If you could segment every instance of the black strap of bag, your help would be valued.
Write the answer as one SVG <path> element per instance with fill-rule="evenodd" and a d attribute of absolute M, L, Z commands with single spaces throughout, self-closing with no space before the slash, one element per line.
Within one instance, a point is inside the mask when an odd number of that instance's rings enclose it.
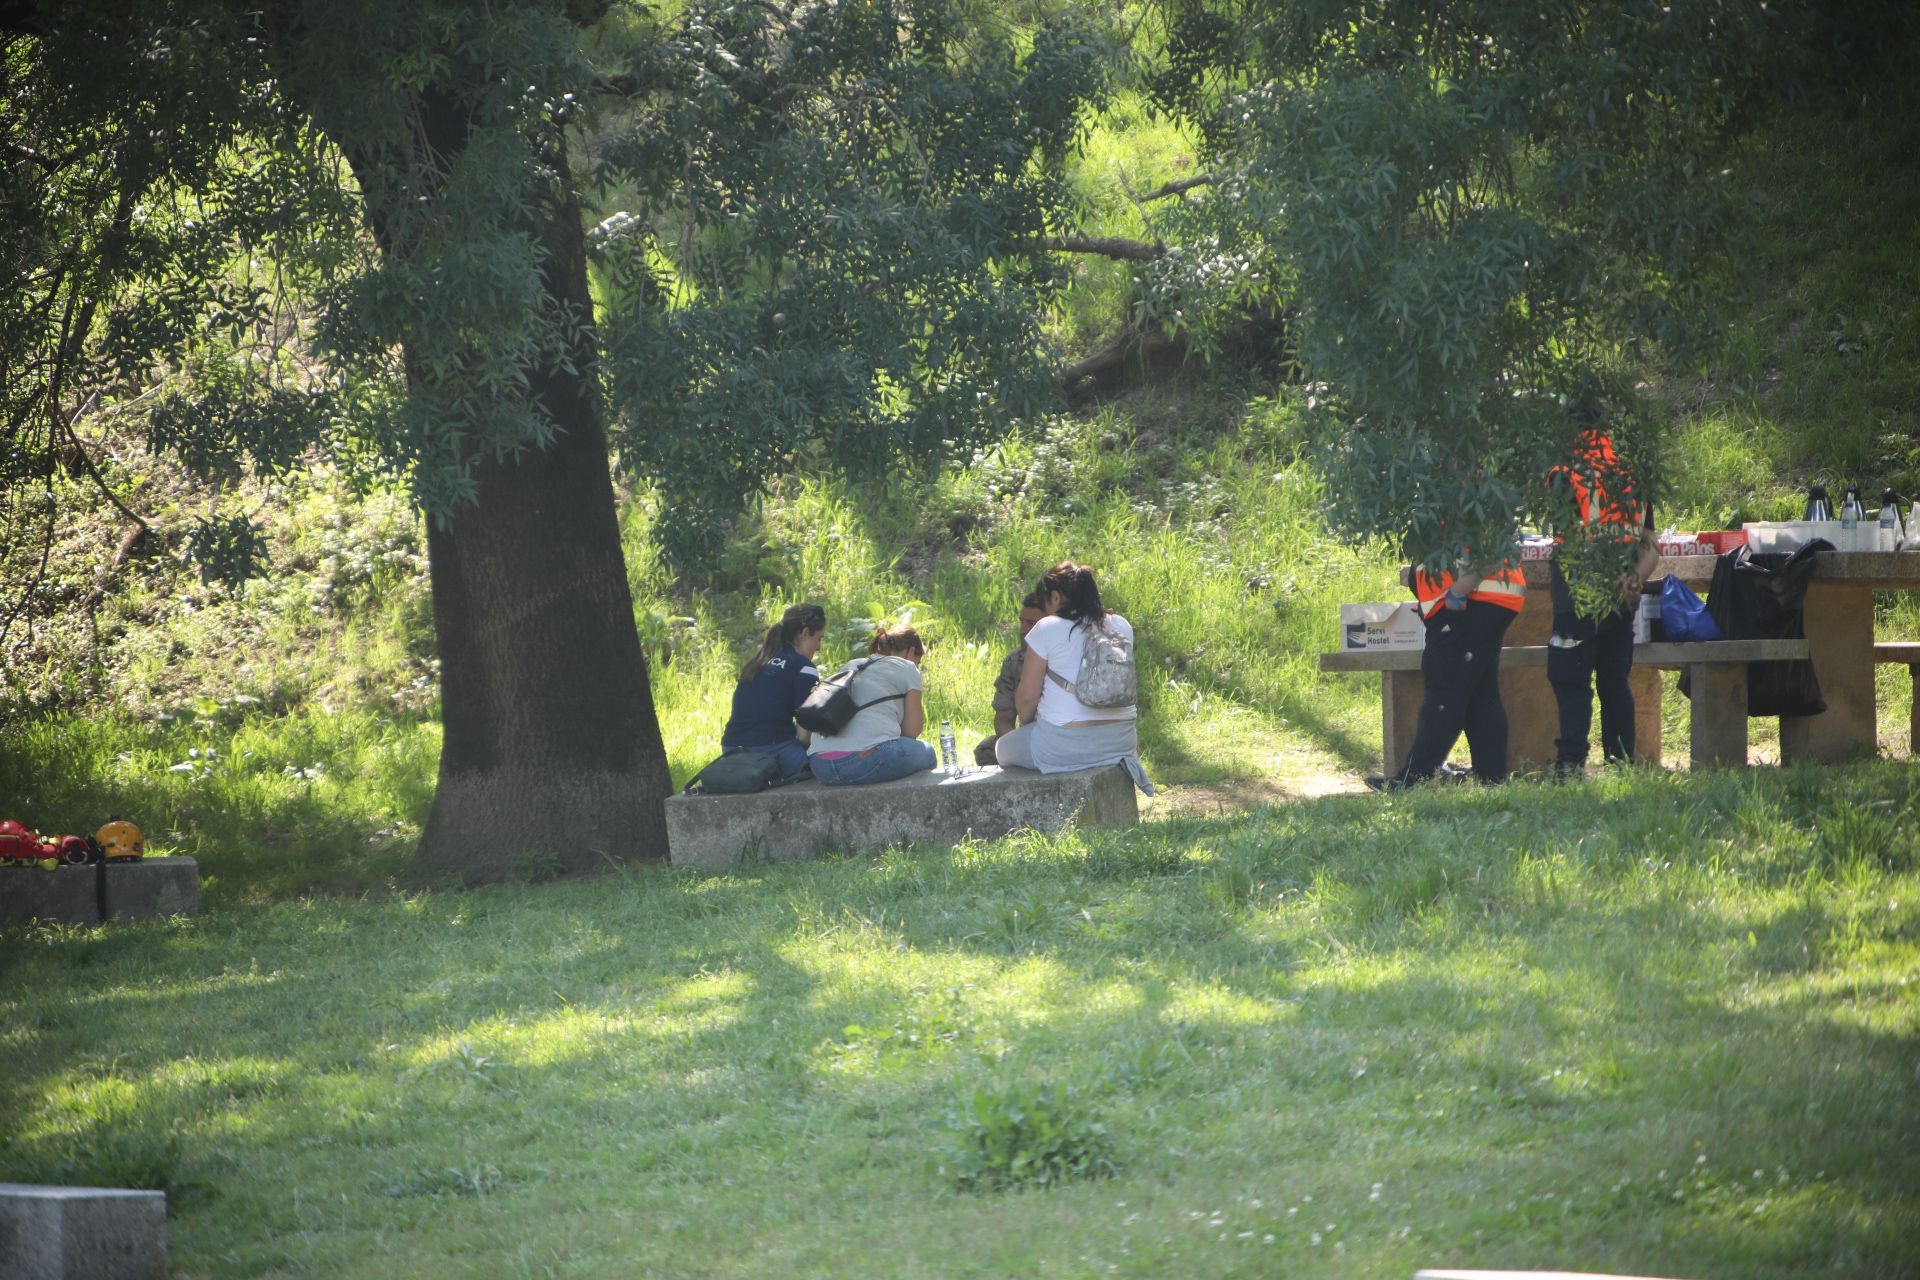
<path fill-rule="evenodd" d="M 904 699 L 905 693 L 887 695 L 862 703 L 853 702 L 852 689 L 858 674 L 878 659 L 871 657 L 850 665 L 846 671 L 819 683 L 795 713 L 796 722 L 813 733 L 832 736 L 841 732 L 860 711 L 885 702 Z"/>

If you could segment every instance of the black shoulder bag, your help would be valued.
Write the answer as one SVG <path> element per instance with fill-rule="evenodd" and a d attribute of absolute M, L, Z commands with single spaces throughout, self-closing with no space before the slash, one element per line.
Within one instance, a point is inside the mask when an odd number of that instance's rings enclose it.
<path fill-rule="evenodd" d="M 720 795 L 754 794 L 783 783 L 781 764 L 775 756 L 766 752 L 743 750 L 734 750 L 723 755 L 706 766 L 685 785 L 683 794 Z"/>
<path fill-rule="evenodd" d="M 883 696 L 866 703 L 855 703 L 852 688 L 856 675 L 877 659 L 869 658 L 853 664 L 837 675 L 817 684 L 794 714 L 796 724 L 812 733 L 833 736 L 841 732 L 859 711 L 883 702 L 904 699 L 904 693 Z"/>

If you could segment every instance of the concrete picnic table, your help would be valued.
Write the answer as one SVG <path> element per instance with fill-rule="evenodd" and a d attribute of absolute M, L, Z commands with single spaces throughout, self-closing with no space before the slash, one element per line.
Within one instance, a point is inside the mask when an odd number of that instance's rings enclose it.
<path fill-rule="evenodd" d="M 1814 717 L 1781 717 L 1782 762 L 1837 762 L 1873 755 L 1877 748 L 1874 683 L 1873 593 L 1877 590 L 1920 590 L 1920 554 L 1901 552 L 1817 552 L 1805 603 L 1805 633 L 1827 711 Z M 1555 755 L 1557 707 L 1543 666 L 1502 667 L 1501 693 L 1510 720 L 1510 767 L 1523 770 L 1550 767 Z M 1545 646 L 1553 628 L 1549 560 L 1528 560 L 1521 565 L 1527 586 L 1526 606 L 1508 630 L 1504 647 Z M 1636 759 L 1657 763 L 1661 760 L 1660 666 L 1638 660 L 1629 677 L 1636 702 Z M 1653 577 L 1672 575 L 1704 595 L 1719 557 L 1712 555 L 1662 557 Z M 1390 740 L 1410 741 L 1417 705 L 1397 706 L 1390 703 L 1382 709 L 1405 732 L 1388 734 Z M 1413 689 L 1403 682 L 1402 703 Z"/>
<path fill-rule="evenodd" d="M 1839 762 L 1873 755 L 1878 750 L 1874 674 L 1874 591 L 1920 590 L 1920 552 L 1817 552 L 1804 607 L 1804 629 L 1827 712 L 1813 717 L 1780 717 L 1780 743 L 1783 762 Z M 1711 580 L 1717 556 L 1663 557 L 1660 569 L 1702 592 Z M 1541 601 L 1550 616 L 1547 564 L 1539 563 Z M 1534 606 L 1534 573 L 1528 564 L 1529 610 Z"/>

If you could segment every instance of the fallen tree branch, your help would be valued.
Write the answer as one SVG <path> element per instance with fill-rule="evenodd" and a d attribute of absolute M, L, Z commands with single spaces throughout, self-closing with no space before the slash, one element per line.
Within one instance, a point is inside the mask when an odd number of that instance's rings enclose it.
<path fill-rule="evenodd" d="M 1070 364 L 1061 372 L 1061 384 L 1072 404 L 1098 396 L 1106 383 L 1130 370 L 1144 370 L 1152 360 L 1175 353 L 1177 342 L 1156 324 L 1145 330 L 1129 327 L 1104 347 Z"/>
<path fill-rule="evenodd" d="M 1189 362 L 1193 354 L 1187 334 L 1168 331 L 1149 318 L 1143 327 L 1128 326 L 1103 347 L 1072 362 L 1059 372 L 1060 384 L 1070 406 L 1077 407 L 1111 397 L 1130 387 L 1171 375 Z M 1220 337 L 1236 360 L 1271 360 L 1274 346 L 1288 342 L 1288 331 L 1296 315 L 1292 308 L 1262 306 L 1249 309 Z M 1284 369 L 1291 358 L 1283 358 L 1275 369 Z"/>
<path fill-rule="evenodd" d="M 1199 186 L 1210 185 L 1214 180 L 1213 174 L 1202 174 L 1189 178 L 1169 181 L 1139 197 L 1137 203 L 1145 203 L 1180 194 Z"/>
<path fill-rule="evenodd" d="M 1151 261 L 1164 256 L 1167 252 L 1165 245 L 1118 237 L 1099 237 L 1065 236 L 1061 237 L 1045 237 L 1038 241 L 1038 247 L 1049 251 L 1093 254 L 1122 260 Z"/>

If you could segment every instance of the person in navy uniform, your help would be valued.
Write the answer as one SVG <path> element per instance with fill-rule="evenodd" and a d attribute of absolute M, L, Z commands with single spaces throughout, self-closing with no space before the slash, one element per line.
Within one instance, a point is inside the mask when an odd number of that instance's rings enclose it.
<path fill-rule="evenodd" d="M 1630 763 L 1636 750 L 1635 702 L 1630 683 L 1633 655 L 1635 612 L 1646 580 L 1657 572 L 1659 560 L 1652 507 L 1616 454 L 1610 434 L 1596 409 L 1579 404 L 1574 409 L 1581 428 L 1572 465 L 1554 468 L 1547 480 L 1592 536 L 1634 546 L 1635 566 L 1618 579 L 1616 608 L 1598 620 L 1580 616 L 1557 557 L 1551 563 L 1552 630 L 1547 658 L 1547 676 L 1558 706 L 1555 773 L 1562 778 L 1583 773 L 1589 757 L 1592 711 L 1596 690 L 1600 702 L 1603 757 L 1609 763 Z"/>
<path fill-rule="evenodd" d="M 793 716 L 820 678 L 814 661 L 823 641 L 826 616 L 822 605 L 803 603 L 787 608 L 779 623 L 769 629 L 755 655 L 742 667 L 733 695 L 731 714 L 722 736 L 722 752 L 753 751 L 776 756 L 785 778 L 794 778 L 806 771 L 808 732 L 796 726 Z"/>

